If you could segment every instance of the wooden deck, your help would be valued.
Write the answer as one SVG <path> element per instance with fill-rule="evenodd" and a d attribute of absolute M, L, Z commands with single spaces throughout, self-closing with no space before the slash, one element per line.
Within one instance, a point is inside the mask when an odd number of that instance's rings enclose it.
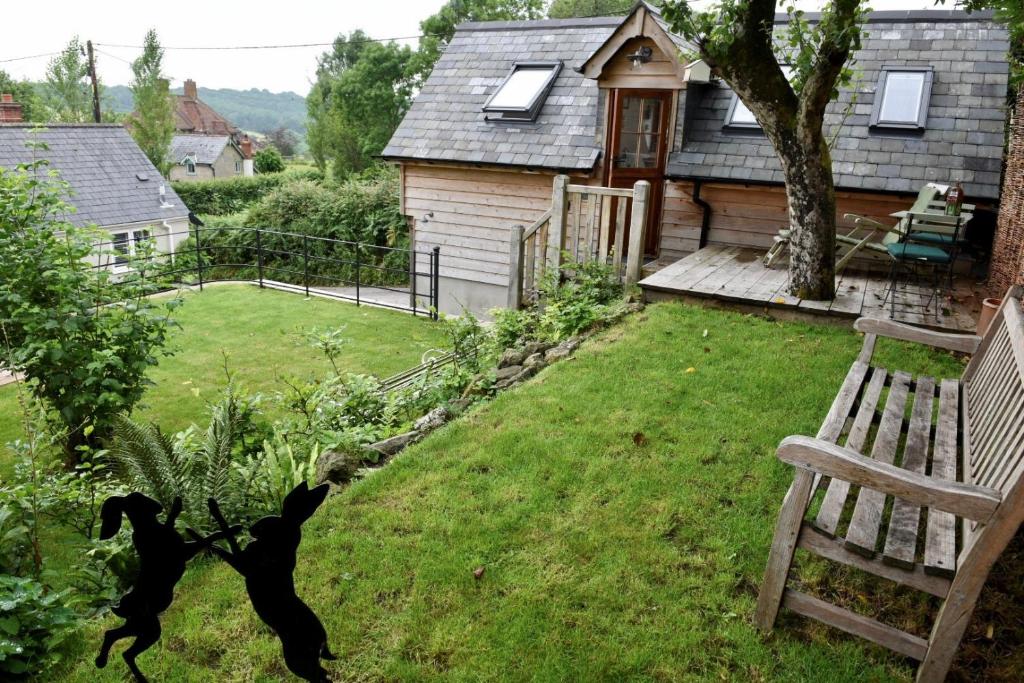
<path fill-rule="evenodd" d="M 863 316 L 889 318 L 890 307 L 883 299 L 887 283 L 885 272 L 847 269 L 837 279 L 837 297 L 831 302 L 803 300 L 789 295 L 787 265 L 784 261 L 772 268 L 762 266 L 763 251 L 737 247 L 708 246 L 664 267 L 638 282 L 648 298 L 696 297 L 793 312 L 853 319 Z M 930 292 L 927 287 L 901 283 L 897 293 L 895 320 L 945 330 L 974 331 L 975 320 L 967 306 L 963 305 L 954 297 L 951 310 L 941 307 L 936 318 L 935 301 L 926 309 Z"/>

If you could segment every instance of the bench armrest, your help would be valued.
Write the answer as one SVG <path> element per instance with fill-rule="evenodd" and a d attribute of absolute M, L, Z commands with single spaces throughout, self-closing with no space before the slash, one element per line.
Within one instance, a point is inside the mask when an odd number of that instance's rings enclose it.
<path fill-rule="evenodd" d="M 823 440 L 805 436 L 790 436 L 782 441 L 776 455 L 782 461 L 807 470 L 901 498 L 911 503 L 952 513 L 958 516 L 981 522 L 987 521 L 1003 499 L 999 491 L 986 487 L 934 478 L 866 457 L 855 451 Z"/>
<path fill-rule="evenodd" d="M 957 334 L 938 332 L 889 320 L 863 317 L 856 320 L 854 324 L 855 329 L 866 334 L 872 334 L 899 340 L 919 343 L 942 349 L 972 354 L 976 352 L 981 340 L 980 336 L 968 334 Z"/>

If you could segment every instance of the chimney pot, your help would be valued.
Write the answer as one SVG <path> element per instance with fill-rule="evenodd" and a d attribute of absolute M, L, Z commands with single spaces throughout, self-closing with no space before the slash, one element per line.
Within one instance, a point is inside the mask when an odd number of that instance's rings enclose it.
<path fill-rule="evenodd" d="M 191 99 L 197 99 L 197 85 L 195 81 L 191 79 L 187 79 L 184 83 L 184 97 Z"/>
<path fill-rule="evenodd" d="M 242 153 L 244 159 L 252 159 L 252 142 L 246 134 L 239 143 L 239 147 Z"/>
<path fill-rule="evenodd" d="M 7 103 L 13 102 L 13 95 L 9 93 L 0 94 L 0 101 Z"/>

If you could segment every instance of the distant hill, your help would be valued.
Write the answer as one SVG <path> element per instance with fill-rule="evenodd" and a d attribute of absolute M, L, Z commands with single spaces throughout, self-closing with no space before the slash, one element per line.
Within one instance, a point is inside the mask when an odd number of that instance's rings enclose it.
<path fill-rule="evenodd" d="M 301 138 L 305 138 L 306 114 L 306 103 L 304 97 L 293 92 L 273 93 L 264 89 L 237 90 L 233 89 L 211 89 L 199 87 L 198 96 L 241 129 L 249 131 L 267 132 L 282 126 L 295 132 Z M 104 90 L 105 100 L 114 111 L 128 113 L 133 109 L 130 89 L 126 86 L 107 86 Z M 174 90 L 177 95 L 183 91 L 179 88 Z"/>

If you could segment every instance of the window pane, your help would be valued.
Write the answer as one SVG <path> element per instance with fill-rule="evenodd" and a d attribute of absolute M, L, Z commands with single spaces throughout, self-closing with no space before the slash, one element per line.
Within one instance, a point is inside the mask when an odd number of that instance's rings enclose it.
<path fill-rule="evenodd" d="M 509 109 L 528 108 L 533 100 L 540 92 L 553 70 L 550 66 L 543 68 L 517 68 L 487 105 L 487 109 Z"/>
<path fill-rule="evenodd" d="M 129 246 L 129 233 L 117 233 L 112 236 L 113 248 L 115 255 L 115 263 L 119 265 L 124 264 L 128 262 Z"/>
<path fill-rule="evenodd" d="M 730 123 L 739 124 L 750 124 L 757 125 L 756 118 L 746 105 L 737 97 L 736 103 Z"/>
<path fill-rule="evenodd" d="M 617 156 L 616 166 L 620 168 L 637 168 L 637 152 L 639 140 L 639 135 L 631 132 L 624 132 L 620 134 L 618 158 Z"/>
<path fill-rule="evenodd" d="M 910 123 L 917 123 L 919 116 L 922 92 L 925 74 L 920 72 L 889 72 L 886 78 L 879 119 L 880 121 Z"/>

